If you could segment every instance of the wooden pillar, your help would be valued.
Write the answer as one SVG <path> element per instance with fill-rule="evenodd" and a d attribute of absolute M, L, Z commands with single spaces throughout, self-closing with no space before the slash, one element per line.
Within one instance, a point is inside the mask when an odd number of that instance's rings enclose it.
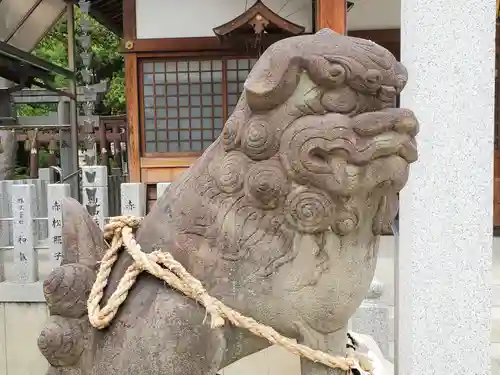
<path fill-rule="evenodd" d="M 125 91 L 127 106 L 127 126 L 128 142 L 127 146 L 128 156 L 128 164 L 129 182 L 141 182 L 140 169 L 140 128 L 140 122 L 138 96 L 137 57 L 136 54 L 125 54 L 125 79 L 127 83 Z"/>
<path fill-rule="evenodd" d="M 125 76 L 126 86 L 125 91 L 127 107 L 127 127 L 128 143 L 127 145 L 129 182 L 141 182 L 140 165 L 140 154 L 141 150 L 140 139 L 140 123 L 139 108 L 138 66 L 137 55 L 134 53 L 125 53 Z M 130 45 L 133 45 L 136 39 L 136 0 L 123 0 L 123 7 L 124 23 L 123 21 L 125 49 Z"/>
<path fill-rule="evenodd" d="M 113 158 L 115 162 L 115 164 L 114 168 L 118 168 L 121 170 L 123 169 L 122 154 L 121 142 L 118 138 L 117 140 L 113 140 L 113 144 L 114 152 Z M 112 134 L 118 135 L 121 134 L 120 128 L 118 125 L 114 124 L 112 126 Z M 128 136 L 127 132 L 124 133 Z"/>
<path fill-rule="evenodd" d="M 346 34 L 347 30 L 347 0 L 316 0 L 316 31 L 325 28 L 329 28 L 340 34 Z"/>
<path fill-rule="evenodd" d="M 106 133 L 106 126 L 103 120 L 101 119 L 99 123 L 99 137 L 100 159 L 100 164 L 101 166 L 105 166 L 109 168 L 109 162 L 108 145 Z"/>

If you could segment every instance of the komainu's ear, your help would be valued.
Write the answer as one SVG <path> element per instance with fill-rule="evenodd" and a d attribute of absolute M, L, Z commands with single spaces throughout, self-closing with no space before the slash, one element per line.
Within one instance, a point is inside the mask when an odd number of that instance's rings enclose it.
<path fill-rule="evenodd" d="M 295 48 L 289 49 L 273 45 L 262 56 L 256 64 L 247 79 L 244 86 L 248 105 L 255 112 L 270 110 L 284 103 L 294 92 L 298 84 L 300 77 L 300 57 L 294 53 Z"/>

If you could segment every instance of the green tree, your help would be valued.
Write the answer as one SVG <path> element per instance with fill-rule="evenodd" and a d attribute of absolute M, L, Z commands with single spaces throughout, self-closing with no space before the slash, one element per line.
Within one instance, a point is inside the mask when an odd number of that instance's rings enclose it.
<path fill-rule="evenodd" d="M 120 40 L 117 36 L 96 21 L 92 18 L 91 42 L 92 56 L 91 70 L 94 77 L 92 81 L 96 83 L 106 79 L 110 81 L 110 89 L 102 102 L 96 105 L 95 112 L 99 115 L 121 114 L 125 112 L 124 81 L 124 67 L 123 56 L 119 53 Z M 40 42 L 33 52 L 34 55 L 61 67 L 68 67 L 67 40 L 67 22 L 65 16 L 61 18 Z M 19 116 L 43 115 L 54 110 L 53 106 L 42 104 L 19 105 L 17 112 Z M 85 17 L 78 7 L 75 7 L 75 27 L 79 35 L 81 18 Z M 77 39 L 76 64 L 78 70 L 82 69 L 83 63 L 79 53 L 83 51 Z M 68 87 L 68 82 L 64 77 L 56 76 L 56 87 Z M 77 74 L 77 85 L 84 84 L 81 76 Z"/>

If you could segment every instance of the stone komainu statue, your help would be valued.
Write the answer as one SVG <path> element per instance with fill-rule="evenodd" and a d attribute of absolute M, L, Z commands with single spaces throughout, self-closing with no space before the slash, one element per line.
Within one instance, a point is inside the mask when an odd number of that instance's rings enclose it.
<path fill-rule="evenodd" d="M 136 238 L 145 253 L 161 248 L 169 251 L 191 274 L 202 282 L 210 294 L 244 315 L 249 316 L 306 345 L 336 355 L 344 355 L 346 348 L 346 324 L 366 295 L 375 270 L 380 232 L 393 218 L 397 209 L 397 194 L 407 181 L 410 164 L 417 159 L 415 138 L 419 125 L 411 110 L 395 108 L 395 100 L 407 81 L 407 71 L 387 50 L 370 41 L 339 35 L 326 29 L 316 34 L 287 38 L 269 47 L 256 64 L 245 83 L 244 91 L 222 134 L 185 174 L 171 185 L 144 220 Z M 245 356 L 269 346 L 268 342 L 231 326 L 214 329 L 203 323 L 205 311 L 194 302 L 149 275 L 141 275 L 110 327 L 102 331 L 93 330 L 87 319 L 86 301 L 105 247 L 100 231 L 77 202 L 69 200 L 64 203 L 64 258 L 60 268 L 55 269 L 43 286 L 52 318 L 38 339 L 40 349 L 51 365 L 49 374 L 54 375 L 215 375 L 219 369 Z M 112 271 L 104 300 L 111 294 L 132 259 L 123 253 Z M 302 375 L 339 374 L 340 372 L 303 359 Z"/>

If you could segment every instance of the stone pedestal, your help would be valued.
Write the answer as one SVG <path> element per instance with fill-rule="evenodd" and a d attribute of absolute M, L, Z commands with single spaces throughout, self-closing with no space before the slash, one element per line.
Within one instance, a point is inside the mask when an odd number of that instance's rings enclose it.
<path fill-rule="evenodd" d="M 389 356 L 389 309 L 380 299 L 384 291 L 384 284 L 375 278 L 374 279 L 370 287 L 369 293 L 366 298 L 351 319 L 351 326 L 353 331 L 371 336 L 375 340 L 383 354 L 387 359 Z"/>

